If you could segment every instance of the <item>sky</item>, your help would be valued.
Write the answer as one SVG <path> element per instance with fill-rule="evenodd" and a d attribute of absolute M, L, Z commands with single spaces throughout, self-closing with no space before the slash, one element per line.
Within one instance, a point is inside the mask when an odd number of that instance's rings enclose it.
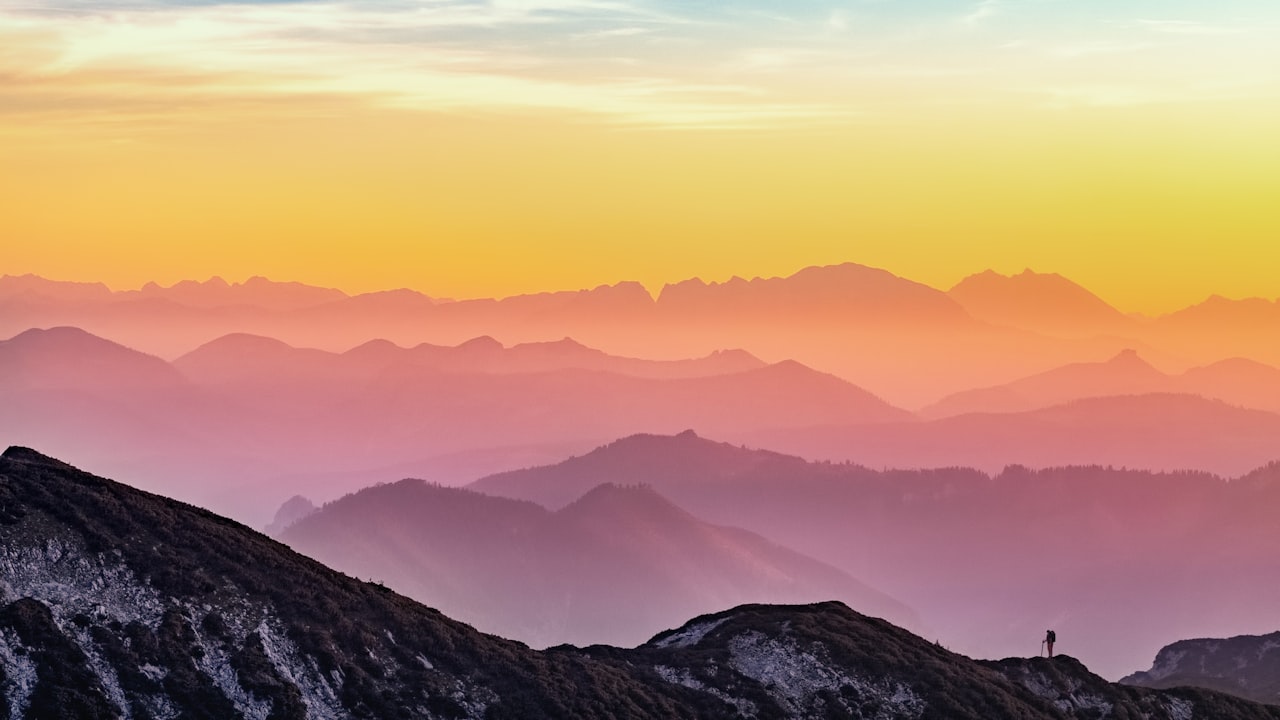
<path fill-rule="evenodd" d="M 653 290 L 683 278 L 785 275 L 807 265 L 855 261 L 943 288 L 980 270 L 1062 272 L 1127 311 L 1162 312 L 1218 295 L 1280 297 L 1280 46 L 1280 4 L 1272 0 L 882 0 L 747 2 L 632 0 L 394 0 L 266 2 L 0 1 L 0 271 L 133 287 L 220 275 L 234 281 L 256 274 L 362 291 L 407 286 L 441 297 L 497 296 L 639 279 Z"/>

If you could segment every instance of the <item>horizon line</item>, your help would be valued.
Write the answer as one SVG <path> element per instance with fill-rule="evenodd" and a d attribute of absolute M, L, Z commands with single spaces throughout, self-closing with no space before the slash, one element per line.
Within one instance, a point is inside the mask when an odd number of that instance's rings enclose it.
<path fill-rule="evenodd" d="M 723 279 L 706 280 L 700 275 L 692 275 L 679 280 L 665 281 L 657 291 L 641 280 L 625 279 L 576 288 L 548 289 L 502 295 L 459 297 L 437 296 L 419 288 L 404 286 L 355 291 L 342 287 L 293 279 L 281 280 L 257 273 L 231 279 L 221 273 L 215 273 L 202 280 L 188 277 L 166 285 L 156 280 L 149 280 L 136 287 L 123 287 L 99 280 L 53 278 L 36 272 L 0 274 L 0 279 L 33 278 L 48 282 L 101 286 L 111 293 L 141 293 L 149 289 L 170 290 L 182 284 L 205 285 L 217 281 L 229 287 L 241 287 L 256 279 L 279 285 L 298 285 L 315 289 L 339 292 L 348 298 L 405 291 L 414 293 L 440 304 L 492 301 L 557 294 L 590 292 L 607 288 L 638 285 L 655 304 L 667 289 L 687 283 L 697 282 L 709 287 L 725 285 L 736 281 L 751 282 L 786 279 L 808 270 L 851 266 L 884 272 L 904 281 L 918 284 L 944 294 L 966 279 L 989 274 L 1009 279 L 1028 274 L 1044 277 L 1057 276 L 1082 289 L 1124 315 L 1145 318 L 1155 318 L 1200 305 L 1216 298 L 1234 301 L 1262 300 L 1268 302 L 1280 302 L 1280 296 L 1273 298 L 1257 295 L 1233 297 L 1217 292 L 1211 293 L 1199 301 L 1151 313 L 1124 309 L 1100 296 L 1090 288 L 1061 273 L 1040 271 L 1027 266 L 1018 272 L 1003 272 L 990 267 L 967 273 L 949 287 L 941 287 L 905 276 L 886 268 L 848 260 L 836 263 L 803 265 L 786 274 L 744 276 L 735 273 Z"/>

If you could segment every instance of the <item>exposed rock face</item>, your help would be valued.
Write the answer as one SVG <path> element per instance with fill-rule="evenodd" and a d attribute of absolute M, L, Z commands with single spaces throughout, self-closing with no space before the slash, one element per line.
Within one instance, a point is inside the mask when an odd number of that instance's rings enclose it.
<path fill-rule="evenodd" d="M 1136 673 L 1122 679 L 1121 683 L 1154 688 L 1193 686 L 1216 690 L 1259 702 L 1280 705 L 1280 632 L 1259 636 L 1240 636 L 1224 639 L 1194 639 L 1177 642 L 1160 649 L 1150 670 Z"/>
<path fill-rule="evenodd" d="M 1142 718 L 1148 720 L 1190 720 L 1194 718 L 1267 718 L 1280 717 L 1280 709 L 1251 703 L 1227 695 L 1190 688 L 1180 688 L 1159 692 L 1110 683 L 1091 673 L 1078 661 L 1068 656 L 1058 656 L 1054 658 L 1011 659 L 984 663 L 1052 705 L 1055 710 L 1070 718 Z"/>
<path fill-rule="evenodd" d="M 336 573 L 247 528 L 204 511 L 92 476 L 28 450 L 11 448 L 0 463 L 0 718 L 487 718 L 873 718 L 881 720 L 1121 718 L 1246 720 L 1280 717 L 1280 710 L 1201 690 L 1158 691 L 1109 685 L 1069 659 L 981 664 L 946 651 L 881 620 L 867 618 L 836 602 L 801 606 L 746 606 L 693 620 L 635 649 L 562 647 L 543 652 L 481 633 L 386 590 Z"/>

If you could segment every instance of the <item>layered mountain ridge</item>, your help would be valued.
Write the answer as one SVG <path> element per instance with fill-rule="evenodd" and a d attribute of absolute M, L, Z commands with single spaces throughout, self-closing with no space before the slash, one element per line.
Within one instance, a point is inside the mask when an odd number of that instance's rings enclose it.
<path fill-rule="evenodd" d="M 364 490 L 334 501 L 290 526 L 278 537 L 290 546 L 337 569 L 384 582 L 390 587 L 489 632 L 543 647 L 562 643 L 632 645 L 692 616 L 746 603 L 796 603 L 838 599 L 866 612 L 915 629 L 921 625 L 911 610 L 830 566 L 773 543 L 750 531 L 704 523 L 646 486 L 598 485 L 555 513 L 529 502 L 407 480 Z"/>
<path fill-rule="evenodd" d="M 1147 661 L 1168 638 L 1257 631 L 1272 626 L 1280 593 L 1271 581 L 1278 569 L 1272 548 L 1280 533 L 1268 510 L 1280 501 L 1280 466 L 1273 463 L 1231 479 L 1200 472 L 1156 472 L 1092 465 L 1032 469 L 1015 465 L 991 474 L 961 467 L 924 470 L 880 470 L 854 464 L 813 462 L 769 451 L 753 450 L 684 433 L 676 436 L 643 435 L 623 439 L 558 464 L 498 474 L 475 482 L 473 489 L 560 507 L 601 481 L 645 482 L 686 510 L 710 522 L 746 527 L 790 548 L 830 564 L 908 604 L 950 646 L 985 657 L 1013 654 L 1051 626 L 1059 631 L 1064 647 L 1107 677 L 1118 678 Z M 1202 407 L 1173 398 L 1168 410 L 1198 413 Z M 1175 439 L 1194 448 L 1192 438 Z"/>
<path fill-rule="evenodd" d="M 1068 658 L 979 664 L 835 602 L 798 606 L 746 606 L 691 620 L 635 649 L 563 647 L 543 652 L 484 634 L 379 587 L 337 573 L 237 524 L 201 510 L 92 476 L 30 450 L 10 447 L 0 459 L 0 560 L 5 570 L 0 600 L 0 710 L 11 717 L 376 718 L 841 718 L 1018 720 L 1138 716 L 1161 720 L 1195 718 L 1242 720 L 1280 717 L 1280 710 L 1197 689 L 1158 691 L 1109 685 Z"/>

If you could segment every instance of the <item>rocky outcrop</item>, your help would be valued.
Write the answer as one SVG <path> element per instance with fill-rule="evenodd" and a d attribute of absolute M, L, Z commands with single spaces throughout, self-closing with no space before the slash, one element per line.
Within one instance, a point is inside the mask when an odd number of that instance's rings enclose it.
<path fill-rule="evenodd" d="M 1160 649 L 1150 670 L 1135 673 L 1122 679 L 1121 683 L 1152 688 L 1168 688 L 1182 686 L 1209 688 L 1259 702 L 1280 705 L 1280 632 L 1259 636 L 1238 636 L 1225 639 L 1194 639 L 1177 642 Z"/>

